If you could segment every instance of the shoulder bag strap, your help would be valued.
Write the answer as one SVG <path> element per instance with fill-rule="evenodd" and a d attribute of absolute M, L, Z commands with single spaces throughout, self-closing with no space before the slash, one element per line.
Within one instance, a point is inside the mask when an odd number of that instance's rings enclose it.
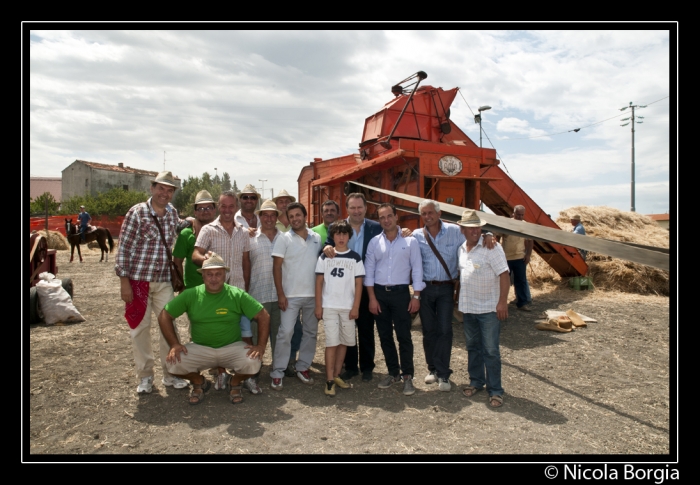
<path fill-rule="evenodd" d="M 157 226 L 158 226 L 159 232 L 161 236 L 162 242 L 166 250 L 166 254 L 168 258 L 169 262 L 172 262 L 172 254 L 170 249 L 167 244 L 164 236 L 164 232 L 160 223 L 157 217 L 151 213 L 151 215 L 153 218 Z"/>
<path fill-rule="evenodd" d="M 433 252 L 438 259 L 445 271 L 448 276 L 448 279 L 452 280 L 453 279 L 449 270 L 443 258 L 436 248 L 429 235 L 426 228 L 424 226 L 423 230 L 424 236 L 430 247 Z"/>

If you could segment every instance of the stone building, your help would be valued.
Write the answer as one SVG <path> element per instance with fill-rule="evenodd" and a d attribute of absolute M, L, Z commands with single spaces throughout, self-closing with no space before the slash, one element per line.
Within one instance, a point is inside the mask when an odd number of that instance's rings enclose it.
<path fill-rule="evenodd" d="M 117 187 L 133 191 L 141 191 L 149 193 L 151 181 L 157 176 L 158 172 L 149 171 L 126 166 L 122 163 L 111 165 L 80 160 L 76 160 L 62 171 L 62 201 L 77 195 L 83 196 L 89 194 L 93 197 Z M 175 175 L 175 181 L 179 189 L 181 180 Z"/>

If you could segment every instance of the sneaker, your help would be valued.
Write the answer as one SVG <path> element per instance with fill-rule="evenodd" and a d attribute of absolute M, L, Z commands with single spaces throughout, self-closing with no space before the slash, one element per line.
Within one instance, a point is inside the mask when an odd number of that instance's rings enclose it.
<path fill-rule="evenodd" d="M 310 372 L 308 369 L 304 371 L 297 371 L 296 374 L 299 379 L 305 384 L 313 384 L 314 381 L 310 374 Z"/>
<path fill-rule="evenodd" d="M 341 380 L 342 378 L 345 382 L 346 381 L 359 374 L 357 370 L 346 370 L 340 374 Z M 364 372 L 363 375 L 364 377 Z"/>
<path fill-rule="evenodd" d="M 340 388 L 344 389 L 353 388 L 352 384 L 349 384 L 344 381 L 341 377 L 335 377 L 332 381 Z"/>
<path fill-rule="evenodd" d="M 272 378 L 271 387 L 273 389 L 279 391 L 283 389 L 282 378 Z"/>
<path fill-rule="evenodd" d="M 249 390 L 252 394 L 261 394 L 262 390 L 259 386 L 257 382 L 255 377 L 253 377 L 246 379 L 243 383 L 244 387 Z"/>
<path fill-rule="evenodd" d="M 438 377 L 439 389 L 441 391 L 446 392 L 450 392 L 451 390 L 451 385 L 449 381 L 449 379 L 439 378 Z"/>
<path fill-rule="evenodd" d="M 224 390 L 228 387 L 231 375 L 226 372 L 218 374 L 214 382 L 214 389 L 218 391 L 219 390 Z"/>
<path fill-rule="evenodd" d="M 389 388 L 395 383 L 400 381 L 400 377 L 399 376 L 395 376 L 387 375 L 380 382 L 379 381 L 378 388 L 384 389 Z"/>
<path fill-rule="evenodd" d="M 168 378 L 163 378 L 162 381 L 163 385 L 167 386 L 171 386 L 177 389 L 183 389 L 189 387 L 189 383 L 185 380 L 175 376 L 171 376 Z"/>
<path fill-rule="evenodd" d="M 364 371 L 362 374 L 362 381 L 366 382 L 370 382 L 373 378 L 373 376 L 372 371 Z"/>
<path fill-rule="evenodd" d="M 333 381 L 327 381 L 324 390 L 325 394 L 329 396 L 335 396 L 336 394 L 336 383 Z"/>
<path fill-rule="evenodd" d="M 140 394 L 145 394 L 150 393 L 152 392 L 153 384 L 153 377 L 151 376 L 149 377 L 145 377 L 141 379 L 140 383 L 137 388 L 137 393 Z"/>
<path fill-rule="evenodd" d="M 425 384 L 433 384 L 437 382 L 437 376 L 434 371 L 432 371 L 426 376 L 424 380 Z"/>
<path fill-rule="evenodd" d="M 292 363 L 289 363 L 286 369 L 285 370 L 285 376 L 288 377 L 294 377 L 296 374 L 296 372 Z"/>
<path fill-rule="evenodd" d="M 403 394 L 409 396 L 407 395 L 411 395 L 415 393 L 415 388 L 412 381 L 413 380 L 411 375 L 404 375 L 401 379 L 403 382 Z"/>

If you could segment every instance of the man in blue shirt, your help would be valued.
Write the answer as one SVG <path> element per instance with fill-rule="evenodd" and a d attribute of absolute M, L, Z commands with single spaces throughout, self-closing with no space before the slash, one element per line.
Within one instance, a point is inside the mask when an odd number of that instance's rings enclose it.
<path fill-rule="evenodd" d="M 578 214 L 570 217 L 570 222 L 573 226 L 572 231 L 575 234 L 586 235 L 585 229 L 581 223 L 581 218 Z M 585 261 L 587 253 L 587 251 L 580 249 L 578 249 L 579 252 Z"/>
<path fill-rule="evenodd" d="M 412 235 L 404 238 L 397 223 L 395 208 L 392 204 L 384 203 L 379 206 L 378 211 L 379 219 L 383 232 L 371 240 L 368 246 L 365 261 L 366 276 L 364 283 L 369 296 L 369 311 L 374 314 L 381 345 L 387 365 L 388 373 L 380 382 L 378 387 L 384 389 L 399 381 L 403 381 L 403 395 L 414 395 L 415 389 L 412 380 L 414 372 L 413 359 L 413 344 L 411 338 L 411 314 L 420 311 L 420 294 L 424 287 L 421 256 L 418 241 Z M 398 355 L 393 336 L 395 330 L 399 347 Z M 412 281 L 414 293 L 411 297 L 409 285 Z"/>
<path fill-rule="evenodd" d="M 88 228 L 89 223 L 91 220 L 90 214 L 86 212 L 84 205 L 80 205 L 80 212 L 78 215 L 78 219 L 80 222 L 80 228 L 81 242 L 84 243 L 86 242 L 86 235 Z"/>

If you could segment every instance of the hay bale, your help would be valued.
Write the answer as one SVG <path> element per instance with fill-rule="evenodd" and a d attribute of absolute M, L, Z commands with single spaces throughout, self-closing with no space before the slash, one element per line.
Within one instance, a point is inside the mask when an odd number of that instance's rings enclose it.
<path fill-rule="evenodd" d="M 577 206 L 561 211 L 555 222 L 565 231 L 571 231 L 570 215 L 579 214 L 588 236 L 652 246 L 668 248 L 670 243 L 669 231 L 660 227 L 647 216 L 633 212 L 626 212 L 603 206 Z M 666 296 L 670 294 L 669 272 L 647 266 L 592 252 L 588 252 L 587 262 L 589 266 L 588 276 L 592 278 L 594 286 L 599 289 L 641 294 L 654 294 Z M 534 253 L 527 273 L 531 286 L 538 287 L 548 284 L 563 286 L 567 284 L 568 278 L 563 279 L 543 260 Z"/>
<path fill-rule="evenodd" d="M 63 234 L 57 231 L 48 230 L 48 237 L 47 235 L 47 231 L 42 229 L 43 230 L 38 231 L 41 235 L 45 237 L 47 241 L 48 249 L 65 250 L 69 249 L 70 246 L 67 240 Z"/>

